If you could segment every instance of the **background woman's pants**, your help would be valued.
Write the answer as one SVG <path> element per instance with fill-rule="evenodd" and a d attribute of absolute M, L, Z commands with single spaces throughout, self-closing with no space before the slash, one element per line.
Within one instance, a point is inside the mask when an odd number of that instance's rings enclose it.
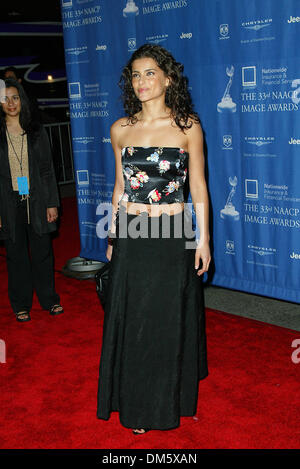
<path fill-rule="evenodd" d="M 31 225 L 27 221 L 27 201 L 18 201 L 16 225 L 15 242 L 8 240 L 4 241 L 7 253 L 8 287 L 8 294 L 12 308 L 15 313 L 26 310 L 30 311 L 32 305 L 33 289 L 35 289 L 40 304 L 43 309 L 49 309 L 55 304 L 59 304 L 60 300 L 59 295 L 55 292 L 54 279 L 54 264 L 52 247 L 50 234 L 44 234 L 40 236 L 36 234 Z M 28 243 L 30 247 L 30 252 L 29 254 Z"/>

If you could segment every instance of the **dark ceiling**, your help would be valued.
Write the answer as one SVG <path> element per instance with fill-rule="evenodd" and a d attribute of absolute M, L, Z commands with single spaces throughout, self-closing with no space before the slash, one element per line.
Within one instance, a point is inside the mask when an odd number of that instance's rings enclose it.
<path fill-rule="evenodd" d="M 9 0 L 6 2 L 1 2 L 0 13 L 0 23 L 9 22 L 30 22 L 43 21 L 56 22 L 61 21 L 60 0 Z"/>

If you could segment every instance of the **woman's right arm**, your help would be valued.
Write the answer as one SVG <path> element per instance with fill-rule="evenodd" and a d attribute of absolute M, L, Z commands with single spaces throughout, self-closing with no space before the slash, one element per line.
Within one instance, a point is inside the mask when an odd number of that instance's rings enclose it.
<path fill-rule="evenodd" d="M 110 226 L 110 230 L 111 235 L 114 235 L 116 230 L 116 226 L 115 224 L 117 212 L 118 212 L 119 202 L 124 192 L 124 183 L 122 167 L 122 162 L 121 155 L 122 147 L 120 141 L 120 134 L 122 130 L 121 124 L 123 119 L 120 119 L 112 125 L 110 130 L 111 140 L 112 147 L 115 155 L 115 181 L 112 199 L 112 217 Z M 106 255 L 109 261 L 111 259 L 113 246 L 109 244 L 107 248 Z"/>

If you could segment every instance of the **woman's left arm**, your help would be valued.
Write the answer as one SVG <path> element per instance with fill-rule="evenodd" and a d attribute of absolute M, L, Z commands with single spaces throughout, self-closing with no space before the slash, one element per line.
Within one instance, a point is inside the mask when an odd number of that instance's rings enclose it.
<path fill-rule="evenodd" d="M 199 269 L 197 275 L 201 275 L 208 270 L 210 264 L 211 258 L 209 243 L 210 238 L 209 233 L 209 201 L 207 187 L 205 179 L 205 162 L 203 148 L 203 132 L 200 124 L 193 122 L 192 126 L 187 132 L 188 140 L 189 162 L 189 179 L 190 191 L 194 208 L 196 215 L 197 224 L 200 231 L 200 236 L 195 253 L 195 269 Z M 202 261 L 202 265 L 200 267 L 200 260 Z"/>
<path fill-rule="evenodd" d="M 59 205 L 59 198 L 54 168 L 53 164 L 52 155 L 49 139 L 46 130 L 42 127 L 40 138 L 40 172 L 42 183 L 44 186 L 44 192 L 46 196 L 47 218 L 48 222 L 54 222 L 57 218 L 58 215 L 57 208 Z"/>

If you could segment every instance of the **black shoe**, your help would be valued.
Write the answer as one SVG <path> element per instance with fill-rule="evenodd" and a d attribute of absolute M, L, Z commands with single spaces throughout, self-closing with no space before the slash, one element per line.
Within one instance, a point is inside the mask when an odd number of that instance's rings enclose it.
<path fill-rule="evenodd" d="M 52 306 L 49 311 L 50 313 L 50 315 L 58 315 L 64 312 L 64 311 L 61 305 L 60 304 L 56 304 Z M 55 311 L 59 308 L 62 308 L 57 311 Z"/>
<path fill-rule="evenodd" d="M 22 311 L 15 313 L 16 315 L 16 320 L 19 322 L 26 322 L 31 320 L 31 319 L 30 315 L 28 311 Z"/>

